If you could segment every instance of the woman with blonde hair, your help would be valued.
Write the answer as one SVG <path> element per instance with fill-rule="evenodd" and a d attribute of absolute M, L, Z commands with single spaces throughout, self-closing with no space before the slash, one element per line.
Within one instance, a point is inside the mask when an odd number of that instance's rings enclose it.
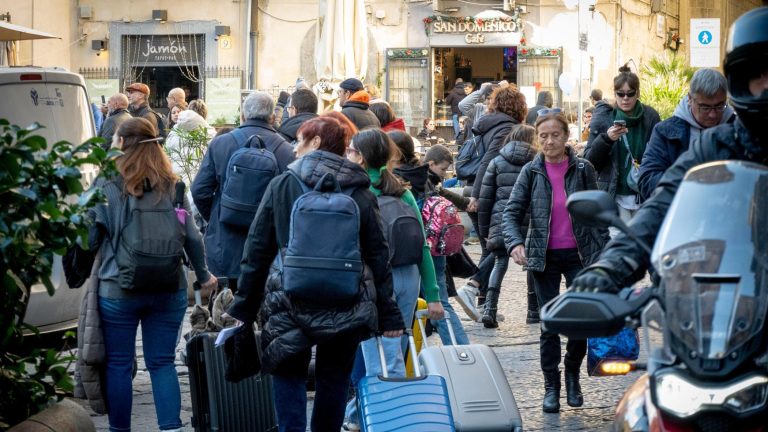
<path fill-rule="evenodd" d="M 142 118 L 126 120 L 114 135 L 113 144 L 124 152 L 116 161 L 118 176 L 97 182 L 94 187 L 102 187 L 107 199 L 88 213 L 93 222 L 89 235 L 91 247 L 100 251 L 101 261 L 99 272 L 99 309 L 106 353 L 105 388 L 110 427 L 114 431 L 130 430 L 132 398 L 132 376 L 137 328 L 141 325 L 145 362 L 151 378 L 159 430 L 181 431 L 180 409 L 181 405 L 180 389 L 175 366 L 175 349 L 179 330 L 187 305 L 187 280 L 181 264 L 181 250 L 177 261 L 169 260 L 168 267 L 152 272 L 143 271 L 133 256 L 126 262 L 125 245 L 143 249 L 150 246 L 142 238 L 128 237 L 146 233 L 142 228 L 131 229 L 134 218 L 143 218 L 142 212 L 154 213 L 152 221 L 167 223 L 163 227 L 174 233 L 166 239 L 151 239 L 155 241 L 168 240 L 169 245 L 181 243 L 204 290 L 209 292 L 217 285 L 217 279 L 207 271 L 201 236 L 188 211 L 189 205 L 183 194 L 183 184 L 177 185 L 177 178 L 150 122 Z"/>

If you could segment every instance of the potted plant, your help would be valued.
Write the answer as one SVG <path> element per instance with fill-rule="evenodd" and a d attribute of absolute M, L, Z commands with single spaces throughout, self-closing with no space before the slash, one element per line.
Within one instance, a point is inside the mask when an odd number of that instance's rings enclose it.
<path fill-rule="evenodd" d="M 113 152 L 108 153 L 100 148 L 101 139 L 92 139 L 76 146 L 63 140 L 49 145 L 43 137 L 34 133 L 40 126 L 36 124 L 26 128 L 10 125 L 8 121 L 0 118 L 0 194 L 3 203 L 0 207 L 0 273 L 3 277 L 0 292 L 0 384 L 3 394 L 0 398 L 0 430 L 12 426 L 62 400 L 73 389 L 73 382 L 65 367 L 72 359 L 52 349 L 33 349 L 30 354 L 22 352 L 23 330 L 30 328 L 24 322 L 30 290 L 34 284 L 43 283 L 51 296 L 55 291 L 50 278 L 55 254 L 62 255 L 77 242 L 87 247 L 88 224 L 85 215 L 87 210 L 103 199 L 102 191 L 95 189 L 85 191 L 81 179 L 80 167 L 86 164 L 93 164 L 101 170 L 102 175 L 113 170 Z"/>

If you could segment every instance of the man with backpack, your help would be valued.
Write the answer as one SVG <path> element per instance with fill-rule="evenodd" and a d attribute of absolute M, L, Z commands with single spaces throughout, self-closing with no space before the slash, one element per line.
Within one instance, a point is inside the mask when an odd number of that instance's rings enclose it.
<path fill-rule="evenodd" d="M 233 131 L 214 138 L 209 146 L 191 189 L 194 202 L 201 214 L 209 224 L 204 237 L 208 265 L 213 273 L 228 279 L 228 286 L 236 292 L 244 242 L 259 203 L 268 183 L 286 169 L 287 165 L 295 159 L 292 147 L 273 129 L 274 115 L 274 99 L 266 92 L 254 92 L 244 100 L 241 112 L 241 125 Z"/>
<path fill-rule="evenodd" d="M 158 135 L 156 136 L 165 138 L 166 134 L 165 128 L 166 126 L 163 117 L 151 108 L 147 100 L 150 94 L 150 89 L 145 83 L 133 83 L 124 90 L 128 97 L 129 101 L 128 112 L 134 117 L 141 117 L 146 119 L 156 128 Z"/>

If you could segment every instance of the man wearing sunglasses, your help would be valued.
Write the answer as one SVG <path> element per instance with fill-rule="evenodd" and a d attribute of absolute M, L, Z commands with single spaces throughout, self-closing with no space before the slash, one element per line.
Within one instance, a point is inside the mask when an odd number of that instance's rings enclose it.
<path fill-rule="evenodd" d="M 655 126 L 642 159 L 639 182 L 640 193 L 644 199 L 648 198 L 656 187 L 664 172 L 674 163 L 678 156 L 688 149 L 690 143 L 699 138 L 704 130 L 734 120 L 734 110 L 727 105 L 727 80 L 717 69 L 698 69 L 692 78 L 688 95 L 681 100 L 672 116 Z"/>

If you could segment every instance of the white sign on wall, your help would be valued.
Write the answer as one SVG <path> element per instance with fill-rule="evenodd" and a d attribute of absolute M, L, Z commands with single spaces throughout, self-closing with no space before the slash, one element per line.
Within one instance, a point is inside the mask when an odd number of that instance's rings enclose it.
<path fill-rule="evenodd" d="M 720 18 L 709 18 L 707 19 L 691 19 L 690 24 L 690 65 L 693 67 L 716 67 L 720 65 L 722 59 L 720 57 Z"/>

